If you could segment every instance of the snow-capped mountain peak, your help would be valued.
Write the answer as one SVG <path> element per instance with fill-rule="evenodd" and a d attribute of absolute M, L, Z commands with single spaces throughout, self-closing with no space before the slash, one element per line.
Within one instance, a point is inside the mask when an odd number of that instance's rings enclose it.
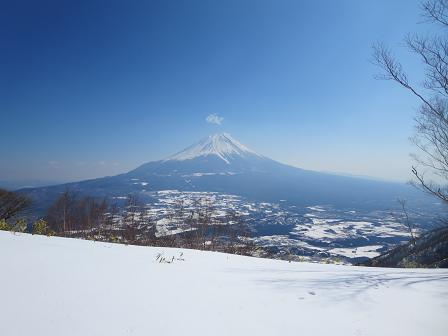
<path fill-rule="evenodd" d="M 211 135 L 195 144 L 172 156 L 167 158 L 165 161 L 174 160 L 180 161 L 193 159 L 199 157 L 214 155 L 220 158 L 228 164 L 229 164 L 232 157 L 238 156 L 241 157 L 254 156 L 262 157 L 260 155 L 245 146 L 226 133 L 220 133 Z"/>

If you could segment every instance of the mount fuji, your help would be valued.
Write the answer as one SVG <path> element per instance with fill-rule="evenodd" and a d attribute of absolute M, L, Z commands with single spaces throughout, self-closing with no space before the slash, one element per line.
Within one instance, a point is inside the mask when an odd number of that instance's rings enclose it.
<path fill-rule="evenodd" d="M 394 204 L 398 197 L 409 199 L 421 198 L 420 194 L 407 185 L 324 173 L 296 168 L 270 159 L 248 148 L 226 133 L 212 135 L 163 160 L 146 163 L 131 171 L 119 175 L 47 187 L 24 189 L 20 190 L 34 199 L 37 208 L 43 210 L 63 191 L 68 189 L 79 194 L 103 198 L 120 197 L 130 194 L 137 194 L 144 198 L 154 191 L 167 190 L 217 192 L 242 196 L 252 200 L 276 202 L 281 201 L 302 206 L 309 206 L 317 204 L 330 204 L 335 206 L 379 208 L 387 208 Z"/>
<path fill-rule="evenodd" d="M 194 159 L 198 157 L 216 156 L 220 158 L 229 165 L 233 159 L 240 157 L 242 158 L 255 157 L 263 158 L 262 156 L 243 145 L 226 133 L 216 134 L 210 136 L 174 155 L 165 160 L 166 161 L 175 160 L 182 161 Z"/>

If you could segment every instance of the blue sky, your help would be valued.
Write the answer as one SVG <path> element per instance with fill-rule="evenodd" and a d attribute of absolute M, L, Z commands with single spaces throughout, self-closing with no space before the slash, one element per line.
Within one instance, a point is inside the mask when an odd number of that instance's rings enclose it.
<path fill-rule="evenodd" d="M 418 101 L 393 83 L 375 80 L 374 76 L 379 70 L 370 63 L 373 42 L 382 41 L 394 49 L 416 82 L 422 80 L 419 62 L 403 48 L 403 38 L 407 32 L 427 32 L 430 27 L 420 23 L 419 1 L 406 0 L 272 1 L 257 0 L 211 1 L 2 1 L 0 13 L 0 169 L 0 180 L 23 179 L 76 180 L 125 172 L 145 162 L 163 158 L 214 132 L 226 131 L 249 147 L 269 157 L 298 167 L 404 181 L 408 179 L 413 148 L 409 142 Z M 212 113 L 222 118 L 221 125 L 206 123 L 206 117 Z"/>

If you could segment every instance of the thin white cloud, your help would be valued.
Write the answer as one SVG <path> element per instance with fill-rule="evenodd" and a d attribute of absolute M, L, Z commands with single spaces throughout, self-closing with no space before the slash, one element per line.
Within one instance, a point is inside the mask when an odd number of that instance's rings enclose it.
<path fill-rule="evenodd" d="M 206 122 L 212 124 L 221 125 L 224 118 L 215 113 L 212 113 L 206 117 Z"/>

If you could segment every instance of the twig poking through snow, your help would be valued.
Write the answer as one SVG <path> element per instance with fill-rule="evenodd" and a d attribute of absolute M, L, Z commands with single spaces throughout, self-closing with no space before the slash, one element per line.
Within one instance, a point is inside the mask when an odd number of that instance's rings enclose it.
<path fill-rule="evenodd" d="M 158 253 L 156 256 L 156 261 L 158 261 L 160 263 L 166 263 L 171 264 L 169 263 L 174 263 L 175 260 L 180 261 L 185 261 L 185 259 L 183 257 L 183 252 L 181 252 L 177 258 L 174 256 L 173 255 L 170 259 L 169 256 L 167 260 L 167 258 L 163 256 L 163 253 Z"/>

